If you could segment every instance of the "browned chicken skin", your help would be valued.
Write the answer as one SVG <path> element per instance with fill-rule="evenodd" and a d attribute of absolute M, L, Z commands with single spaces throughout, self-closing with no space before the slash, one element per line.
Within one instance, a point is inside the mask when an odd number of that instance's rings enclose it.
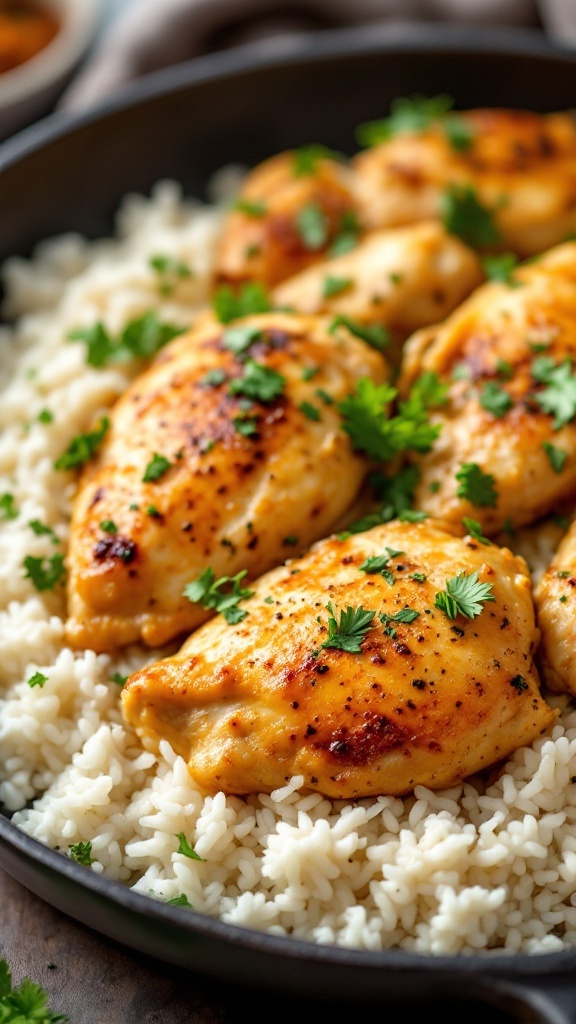
<path fill-rule="evenodd" d="M 370 228 L 400 225 L 443 216 L 445 190 L 451 186 L 471 186 L 481 204 L 492 212 L 499 238 L 487 247 L 513 250 L 520 256 L 533 255 L 561 242 L 576 229 L 576 122 L 570 113 L 541 114 L 519 110 L 479 109 L 461 112 L 460 116 L 471 130 L 470 146 L 464 150 L 455 148 L 440 123 L 433 123 L 425 130 L 399 134 L 358 154 L 352 162 L 361 219 Z"/>
<path fill-rule="evenodd" d="M 541 636 L 539 658 L 544 678 L 549 688 L 554 691 L 564 691 L 576 696 L 576 525 L 572 523 L 559 545 L 552 561 L 537 583 L 534 596 Z"/>
<path fill-rule="evenodd" d="M 71 643 L 103 651 L 138 640 L 155 647 L 198 625 L 211 614 L 182 595 L 185 585 L 211 566 L 217 576 L 234 575 L 244 568 L 253 578 L 328 533 L 354 499 L 368 468 L 365 458 L 353 452 L 334 405 L 353 390 L 359 378 L 387 379 L 384 357 L 348 332 L 335 339 L 322 319 L 270 313 L 233 322 L 234 330 L 253 332 L 253 341 L 238 356 L 227 347 L 230 329 L 208 317 L 193 332 L 180 336 L 163 349 L 150 368 L 135 380 L 111 412 L 111 426 L 98 455 L 81 477 L 71 526 L 68 591 L 69 611 L 68 636 Z M 282 392 L 265 401 L 232 391 L 251 369 L 258 373 L 273 371 L 283 379 Z M 156 478 L 145 481 L 151 465 L 156 468 Z"/>
<path fill-rule="evenodd" d="M 354 179 L 347 164 L 326 157 L 314 158 L 302 165 L 297 152 L 285 152 L 266 160 L 248 174 L 238 197 L 238 201 L 225 226 L 217 251 L 214 277 L 216 285 L 227 284 L 235 287 L 248 280 L 257 280 L 268 286 L 273 286 L 325 256 L 337 237 L 347 230 L 347 224 L 353 226 L 353 233 L 357 231 L 356 200 L 354 194 Z"/>
<path fill-rule="evenodd" d="M 395 521 L 345 541 L 332 537 L 317 544 L 307 555 L 265 575 L 254 585 L 255 595 L 243 604 L 249 615 L 232 627 L 219 616 L 195 632 L 176 655 L 133 674 L 122 693 L 123 713 L 147 746 L 155 750 L 163 737 L 187 760 L 191 775 L 209 791 L 273 791 L 293 775 L 304 775 L 305 786 L 336 798 L 405 793 L 420 784 L 436 789 L 452 784 L 506 756 L 517 747 L 536 738 L 556 717 L 541 697 L 533 656 L 538 641 L 527 565 L 506 549 L 481 544 L 442 523 L 403 524 Z M 459 614 L 452 620 L 435 605 L 435 596 L 456 574 L 476 572 L 481 582 L 491 584 L 494 597 L 473 620 Z M 336 616 L 349 605 L 374 612 L 358 653 L 322 646 L 328 638 L 329 602 Z M 387 554 L 388 580 L 380 573 L 360 570 L 366 559 Z M 419 613 L 409 623 L 386 618 L 408 610 Z"/>
<path fill-rule="evenodd" d="M 551 360 L 552 372 L 571 374 L 570 366 L 576 357 L 576 243 L 568 243 L 517 269 L 509 282 L 484 284 L 441 325 L 415 334 L 405 348 L 400 390 L 405 392 L 422 371 L 434 371 L 449 387 L 448 402 L 431 417 L 443 427 L 430 453 L 413 457 L 421 472 L 415 503 L 430 515 L 458 522 L 466 515 L 480 521 L 486 533 L 493 535 L 506 524 L 518 526 L 535 521 L 562 500 L 576 495 L 576 425 L 573 415 L 560 425 L 554 414 L 541 404 L 551 387 L 539 378 L 539 368 Z M 463 482 L 457 476 L 465 465 L 474 465 L 493 478 L 493 500 L 475 503 L 459 494 Z M 555 462 L 555 452 L 562 464 Z"/>

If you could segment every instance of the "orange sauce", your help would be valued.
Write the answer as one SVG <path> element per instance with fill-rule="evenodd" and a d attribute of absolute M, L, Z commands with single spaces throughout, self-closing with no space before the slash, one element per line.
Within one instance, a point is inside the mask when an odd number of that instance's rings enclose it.
<path fill-rule="evenodd" d="M 0 0 L 0 73 L 8 71 L 29 60 L 46 47 L 58 32 L 60 25 L 58 18 L 40 2 L 33 0 Z"/>

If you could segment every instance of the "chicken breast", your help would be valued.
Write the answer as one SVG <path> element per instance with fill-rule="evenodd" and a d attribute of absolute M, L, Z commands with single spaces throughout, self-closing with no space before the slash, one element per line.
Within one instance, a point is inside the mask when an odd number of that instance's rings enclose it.
<path fill-rule="evenodd" d="M 402 342 L 417 329 L 443 319 L 485 279 L 477 253 L 449 233 L 437 222 L 431 221 L 409 227 L 371 232 L 363 238 L 353 250 L 339 257 L 320 262 L 292 277 L 277 287 L 272 294 L 273 304 L 310 314 L 329 313 L 346 317 L 364 324 L 382 324 L 396 344 L 389 347 L 386 355 L 398 362 Z"/>
<path fill-rule="evenodd" d="M 479 238 L 480 247 L 509 249 L 521 256 L 533 255 L 561 242 L 576 229 L 576 125 L 571 113 L 540 114 L 523 110 L 478 109 L 463 112 L 460 116 L 469 134 L 467 147 L 455 142 L 440 119 L 421 131 L 404 131 L 358 154 L 351 163 L 357 182 L 357 192 L 361 218 L 371 228 L 408 224 L 434 217 L 454 216 L 454 199 L 460 197 L 458 219 L 464 232 L 478 228 L 478 221 L 466 198 L 468 189 L 472 189 L 476 200 L 491 214 L 495 231 Z"/>
<path fill-rule="evenodd" d="M 576 357 L 576 243 L 567 243 L 552 250 L 538 260 L 517 269 L 507 283 L 492 282 L 482 286 L 439 327 L 416 333 L 405 346 L 400 392 L 406 394 L 415 378 L 424 371 L 433 371 L 449 387 L 447 403 L 430 417 L 443 428 L 429 453 L 412 456 L 421 473 L 414 503 L 432 516 L 460 522 L 464 516 L 477 519 L 491 537 L 501 528 L 531 523 L 576 493 L 576 380 L 571 364 Z"/>
<path fill-rule="evenodd" d="M 122 712 L 147 747 L 157 751 L 163 738 L 187 761 L 192 777 L 208 791 L 271 792 L 295 775 L 302 775 L 306 786 L 331 797 L 348 799 L 379 794 L 405 794 L 419 784 L 435 789 L 451 785 L 507 756 L 514 749 L 533 740 L 555 720 L 555 714 L 541 697 L 533 656 L 538 640 L 527 565 L 506 549 L 481 544 L 436 521 L 408 525 L 397 520 L 346 540 L 331 537 L 319 542 L 308 554 L 263 576 L 244 605 L 247 615 L 241 623 L 231 626 L 220 616 L 194 633 L 177 654 L 133 674 L 122 692 Z M 440 608 L 438 595 L 454 584 L 479 598 L 474 608 L 461 597 L 466 614 L 455 611 L 452 619 Z"/>
<path fill-rule="evenodd" d="M 73 513 L 68 561 L 69 642 L 102 651 L 141 640 L 156 647 L 203 622 L 214 611 L 191 602 L 182 594 L 186 585 L 210 568 L 216 579 L 246 570 L 255 577 L 327 533 L 357 495 L 367 468 L 363 457 L 353 452 L 333 404 L 353 390 L 359 377 L 386 380 L 387 367 L 382 355 L 351 335 L 335 339 L 321 320 L 273 312 L 240 320 L 228 327 L 208 319 L 164 348 L 150 368 L 134 381 L 112 411 L 109 431 L 96 459 L 81 476 Z"/>
<path fill-rule="evenodd" d="M 534 596 L 541 636 L 541 644 L 538 656 L 544 677 L 549 688 L 554 691 L 565 691 L 576 696 L 576 523 L 573 522 L 560 543 L 554 557 L 536 585 Z"/>
<path fill-rule="evenodd" d="M 272 286 L 325 256 L 338 237 L 353 244 L 358 228 L 353 176 L 347 164 L 323 155 L 319 147 L 306 147 L 302 150 L 281 153 L 263 162 L 247 174 L 235 205 L 225 224 L 216 254 L 214 277 L 216 285 L 227 284 L 235 288 L 245 282 L 256 280 L 267 286 Z"/>

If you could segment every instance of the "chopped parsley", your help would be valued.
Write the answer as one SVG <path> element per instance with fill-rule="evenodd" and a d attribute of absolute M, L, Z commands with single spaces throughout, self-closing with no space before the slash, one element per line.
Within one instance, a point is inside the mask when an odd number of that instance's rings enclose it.
<path fill-rule="evenodd" d="M 69 846 L 70 857 L 78 863 L 89 867 L 94 862 L 92 856 L 92 843 L 88 841 L 86 842 L 79 842 Z"/>
<path fill-rule="evenodd" d="M 48 409 L 44 407 L 38 414 L 37 418 L 40 423 L 47 424 L 53 422 L 54 416 L 52 412 Z"/>
<path fill-rule="evenodd" d="M 240 198 L 234 203 L 233 210 L 246 214 L 250 217 L 259 219 L 264 217 L 267 212 L 267 207 L 262 201 L 256 200 L 251 200 L 244 198 Z"/>
<path fill-rule="evenodd" d="M 387 522 L 395 518 L 405 518 L 407 512 L 411 511 L 411 507 L 415 490 L 419 477 L 419 469 L 415 466 L 407 466 L 393 476 L 387 477 L 376 471 L 368 475 L 368 482 L 373 488 L 378 499 L 384 502 L 379 510 L 372 512 L 349 525 L 347 530 L 337 535 L 340 539 L 344 539 L 350 535 L 360 533 L 382 523 Z"/>
<path fill-rule="evenodd" d="M 479 200 L 473 187 L 469 185 L 449 185 L 443 194 L 441 204 L 441 213 L 444 226 L 448 232 L 459 237 L 470 246 L 480 248 L 492 245 L 500 240 L 500 233 L 495 223 L 493 212 L 483 205 Z"/>
<path fill-rule="evenodd" d="M 217 579 L 212 569 L 208 567 L 198 578 L 186 586 L 183 593 L 192 603 L 200 603 L 204 608 L 221 613 L 229 624 L 237 624 L 247 616 L 248 612 L 238 607 L 239 602 L 252 596 L 254 592 L 241 586 L 241 581 L 247 574 L 246 570 L 241 571 L 234 577 L 224 576 Z M 222 589 L 231 585 L 231 589 Z"/>
<path fill-rule="evenodd" d="M 320 371 L 319 367 L 307 366 L 302 369 L 301 378 L 305 382 L 312 380 Z"/>
<path fill-rule="evenodd" d="M 327 609 L 329 613 L 328 626 L 328 638 L 321 644 L 321 648 L 333 648 L 352 653 L 361 653 L 361 645 L 364 640 L 376 613 L 374 611 L 366 610 L 361 607 L 354 608 L 350 606 L 340 612 L 340 621 L 338 622 L 331 602 L 327 602 Z"/>
<path fill-rule="evenodd" d="M 317 407 L 306 401 L 302 401 L 299 405 L 300 411 L 309 419 L 315 421 L 321 421 L 321 414 Z"/>
<path fill-rule="evenodd" d="M 486 602 L 495 600 L 492 590 L 492 584 L 483 583 L 479 582 L 479 573 L 476 571 L 470 574 L 462 573 L 446 581 L 446 589 L 435 594 L 435 607 L 442 611 L 449 619 L 455 619 L 459 613 L 468 618 L 473 619 L 481 613 Z"/>
<path fill-rule="evenodd" d="M 500 385 L 493 381 L 485 382 L 479 395 L 479 404 L 487 411 L 497 418 L 502 418 L 509 410 L 513 406 L 513 401 L 509 393 L 500 387 Z"/>
<path fill-rule="evenodd" d="M 234 327 L 229 328 L 223 333 L 222 340 L 224 347 L 231 351 L 237 355 L 242 355 L 253 343 L 261 338 L 263 334 L 261 329 L 254 326 L 239 325 Z"/>
<path fill-rule="evenodd" d="M 29 578 L 32 582 L 36 590 L 40 592 L 51 590 L 64 579 L 65 573 L 64 556 L 60 554 L 56 554 L 48 558 L 26 556 L 23 561 L 23 568 L 25 569 L 24 578 Z"/>
<path fill-rule="evenodd" d="M 39 519 L 29 520 L 28 525 L 37 536 L 47 536 L 51 537 L 53 543 L 57 544 L 61 542 L 52 528 L 45 525 Z"/>
<path fill-rule="evenodd" d="M 332 258 L 345 254 L 355 248 L 357 244 L 361 230 L 357 215 L 354 211 L 350 210 L 344 212 L 341 217 L 338 231 L 330 245 L 328 252 L 328 256 Z"/>
<path fill-rule="evenodd" d="M 146 465 L 142 480 L 144 482 L 153 482 L 164 476 L 171 467 L 172 463 L 164 456 L 154 452 L 152 459 Z"/>
<path fill-rule="evenodd" d="M 229 393 L 233 395 L 243 395 L 266 404 L 283 394 L 286 382 L 284 377 L 272 369 L 249 358 L 244 365 L 244 376 L 231 379 L 229 383 Z"/>
<path fill-rule="evenodd" d="M 528 684 L 525 679 L 522 675 L 518 674 L 510 680 L 510 685 L 517 690 L 518 693 L 522 693 L 528 689 Z"/>
<path fill-rule="evenodd" d="M 532 376 L 536 382 L 547 385 L 545 389 L 533 395 L 534 399 L 544 412 L 554 416 L 553 429 L 558 430 L 573 419 L 576 414 L 576 375 L 572 373 L 572 361 L 568 358 L 558 365 L 551 357 L 541 356 L 533 361 L 531 370 Z"/>
<path fill-rule="evenodd" d="M 297 546 L 299 542 L 299 538 L 295 535 L 289 535 L 283 538 L 283 544 L 290 546 Z"/>
<path fill-rule="evenodd" d="M 86 358 L 89 365 L 100 368 L 111 362 L 127 362 L 135 359 L 150 358 L 173 338 L 184 332 L 185 328 L 159 321 L 155 310 L 151 310 L 127 323 L 117 338 L 112 337 L 100 321 L 89 327 L 77 329 L 68 334 L 69 339 L 75 341 L 84 341 L 86 345 Z"/>
<path fill-rule="evenodd" d="M 343 419 L 342 429 L 350 436 L 354 448 L 364 452 L 373 459 L 384 462 L 401 452 L 408 450 L 428 452 L 441 430 L 441 425 L 429 424 L 428 411 L 433 390 L 429 382 L 424 386 L 416 382 L 407 400 L 399 403 L 399 414 L 389 417 L 385 407 L 397 396 L 397 390 L 388 384 L 377 385 L 369 378 L 361 378 L 358 382 L 356 392 L 337 404 Z"/>
<path fill-rule="evenodd" d="M 562 472 L 569 453 L 564 450 L 554 446 L 550 443 L 546 441 L 542 443 L 542 447 L 548 456 L 549 462 L 554 472 L 558 474 Z"/>
<path fill-rule="evenodd" d="M 226 372 L 222 369 L 216 368 L 207 372 L 202 379 L 201 384 L 205 387 L 216 387 L 221 385 L 227 378 Z"/>
<path fill-rule="evenodd" d="M 322 293 L 324 298 L 329 298 L 340 294 L 348 289 L 354 284 L 354 280 L 351 278 L 337 277 L 338 276 L 327 275 L 323 281 Z"/>
<path fill-rule="evenodd" d="M 4 521 L 16 519 L 19 513 L 14 504 L 14 497 L 10 492 L 5 492 L 0 498 L 0 521 L 4 520 Z"/>
<path fill-rule="evenodd" d="M 115 534 L 118 532 L 118 528 L 114 521 L 109 519 L 106 519 L 101 521 L 99 525 L 103 532 L 111 534 Z"/>
<path fill-rule="evenodd" d="M 400 550 L 396 550 L 389 547 L 385 547 L 386 555 L 371 556 L 364 561 L 359 567 L 360 571 L 370 574 L 374 574 L 379 573 L 384 575 L 384 571 L 387 567 L 390 560 L 405 553 Z"/>
<path fill-rule="evenodd" d="M 421 615 L 418 611 L 406 607 L 394 614 L 390 615 L 386 613 L 381 613 L 379 617 L 382 624 L 386 627 L 384 633 L 392 638 L 396 636 L 396 631 L 391 623 L 403 623 L 408 624 L 412 622 Z"/>
<path fill-rule="evenodd" d="M 203 861 L 205 859 L 198 855 L 188 841 L 184 833 L 180 832 L 175 836 L 179 840 L 178 853 L 191 859 L 199 861 Z"/>
<path fill-rule="evenodd" d="M 473 141 L 474 133 L 472 126 L 462 116 L 452 112 L 454 101 L 450 95 L 442 94 L 428 98 L 422 95 L 415 94 L 410 97 L 397 97 L 390 106 L 390 114 L 387 118 L 361 124 L 356 131 L 356 138 L 361 146 L 374 146 L 397 135 L 424 131 L 434 124 L 440 125 L 453 149 L 462 152 L 467 150 Z"/>
<path fill-rule="evenodd" d="M 74 437 L 62 455 L 55 461 L 54 466 L 57 470 L 69 470 L 81 467 L 93 457 L 108 430 L 110 423 L 108 417 L 103 416 L 94 430 L 80 434 Z"/>
<path fill-rule="evenodd" d="M 256 416 L 252 416 L 245 414 L 244 414 L 233 417 L 232 422 L 236 433 L 246 437 L 254 436 L 258 434 L 258 420 Z"/>
<path fill-rule="evenodd" d="M 266 287 L 260 282 L 252 281 L 243 284 L 237 293 L 228 285 L 222 285 L 215 293 L 213 297 L 213 309 L 219 321 L 223 323 L 229 323 L 235 319 L 254 314 L 269 312 L 271 307 Z"/>
<path fill-rule="evenodd" d="M 305 249 L 315 251 L 322 249 L 327 244 L 329 233 L 329 222 L 321 206 L 316 201 L 307 204 L 298 211 L 295 223 L 300 238 Z"/>
<path fill-rule="evenodd" d="M 463 463 L 455 476 L 458 483 L 457 496 L 466 500 L 477 507 L 495 507 L 498 500 L 498 495 L 494 485 L 495 477 L 491 474 L 485 473 L 477 463 Z"/>
<path fill-rule="evenodd" d="M 48 681 L 48 677 L 44 674 L 39 671 L 37 671 L 29 677 L 27 681 L 27 685 L 32 688 L 38 686 L 43 689 L 44 684 Z"/>
<path fill-rule="evenodd" d="M 334 334 L 341 326 L 346 328 L 350 333 L 364 341 L 372 347 L 380 351 L 384 350 L 390 344 L 390 334 L 385 326 L 378 324 L 365 324 L 344 315 L 337 315 L 329 327 L 329 333 Z"/>
<path fill-rule="evenodd" d="M 342 160 L 341 155 L 321 144 L 306 144 L 294 150 L 292 156 L 292 170 L 295 177 L 299 177 L 311 175 L 316 172 L 318 163 L 323 160 Z"/>
<path fill-rule="evenodd" d="M 491 541 L 482 535 L 482 528 L 480 523 L 475 519 L 464 516 L 462 522 L 468 533 L 476 541 L 484 545 L 490 545 Z"/>
<path fill-rule="evenodd" d="M 12 986 L 12 978 L 6 960 L 0 958 L 0 1021 L 4 1024 L 63 1024 L 70 1019 L 62 1014 L 52 1013 L 47 1004 L 48 996 L 41 986 L 25 977 L 18 986 Z"/>
<path fill-rule="evenodd" d="M 149 262 L 150 267 L 155 271 L 158 276 L 159 282 L 159 289 L 162 294 L 167 296 L 172 294 L 178 281 L 192 277 L 193 273 L 190 267 L 182 261 L 169 255 L 158 254 L 150 257 Z"/>
<path fill-rule="evenodd" d="M 508 252 L 497 254 L 489 254 L 484 256 L 481 261 L 482 267 L 488 280 L 503 283 L 515 288 L 520 283 L 514 278 L 513 273 L 517 266 L 518 262 L 518 257 L 513 253 Z"/>
<path fill-rule="evenodd" d="M 118 672 L 113 672 L 110 677 L 112 682 L 121 687 L 123 687 L 128 680 L 129 676 Z"/>
<path fill-rule="evenodd" d="M 180 893 L 180 894 L 167 900 L 166 903 L 167 905 L 188 907 L 192 906 L 189 901 L 185 893 Z"/>

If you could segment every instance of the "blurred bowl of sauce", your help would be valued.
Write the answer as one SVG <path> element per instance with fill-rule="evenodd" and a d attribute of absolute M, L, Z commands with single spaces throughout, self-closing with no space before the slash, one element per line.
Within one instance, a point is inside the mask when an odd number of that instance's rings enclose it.
<path fill-rule="evenodd" d="M 84 57 L 92 41 L 99 20 L 100 0 L 0 0 L 0 141 L 49 112 Z"/>

